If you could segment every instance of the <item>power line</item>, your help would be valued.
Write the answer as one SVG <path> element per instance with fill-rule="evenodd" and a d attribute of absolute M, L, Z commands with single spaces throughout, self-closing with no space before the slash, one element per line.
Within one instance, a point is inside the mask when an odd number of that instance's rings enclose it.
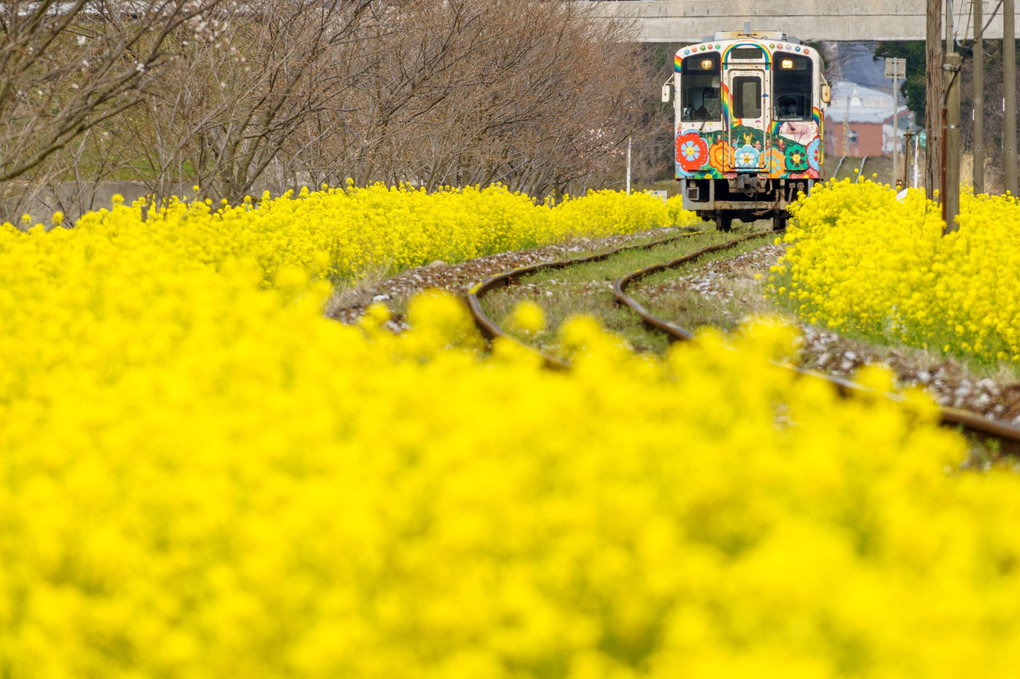
<path fill-rule="evenodd" d="M 966 46 L 962 42 L 958 41 L 959 46 L 966 50 L 962 56 L 961 69 L 954 71 L 950 81 L 943 93 L 942 102 L 944 106 L 949 89 L 955 82 L 962 70 L 963 63 L 973 56 L 972 48 L 977 36 L 970 40 L 970 45 Z M 999 0 L 996 6 L 988 20 L 982 28 L 979 35 L 983 38 L 985 32 L 989 27 L 1003 4 L 1003 0 Z M 972 2 L 979 2 L 982 0 L 972 0 Z M 948 0 L 951 8 L 952 0 Z M 970 20 L 968 17 L 968 27 Z M 1003 38 L 1005 41 L 1005 34 Z"/>

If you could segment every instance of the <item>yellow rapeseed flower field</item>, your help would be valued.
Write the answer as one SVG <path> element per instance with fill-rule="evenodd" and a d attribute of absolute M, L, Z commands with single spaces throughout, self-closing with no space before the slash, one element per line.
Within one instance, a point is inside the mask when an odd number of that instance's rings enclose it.
<path fill-rule="evenodd" d="M 351 284 L 371 272 L 386 274 L 440 260 L 453 263 L 488 254 L 551 244 L 582 235 L 590 237 L 634 232 L 657 227 L 690 224 L 699 220 L 691 213 L 680 210 L 678 198 L 668 206 L 650 193 L 623 194 L 611 191 L 592 192 L 583 197 L 564 200 L 554 207 L 500 187 L 449 189 L 429 194 L 409 187 L 389 187 L 378 184 L 365 188 L 349 187 L 289 193 L 273 200 L 267 193 L 257 204 L 248 197 L 240 206 L 214 206 L 211 200 L 190 202 L 174 199 L 160 206 L 147 206 L 142 203 L 88 214 L 78 222 L 78 230 L 127 229 L 150 241 L 155 248 L 186 252 L 192 261 L 219 267 L 225 261 L 248 260 L 256 264 L 268 286 L 283 267 L 296 267 L 319 279 Z"/>
<path fill-rule="evenodd" d="M 786 300 L 807 320 L 889 341 L 977 359 L 986 363 L 1007 362 L 1020 365 L 1020 206 L 1015 198 L 963 193 L 957 231 L 943 237 L 940 207 L 925 198 L 922 190 L 911 190 L 901 202 L 890 187 L 869 181 L 856 183 L 845 180 L 826 184 L 792 209 L 794 217 L 784 239 L 791 247 L 771 278 L 771 293 Z"/>
<path fill-rule="evenodd" d="M 727 340 L 710 332 L 659 361 L 631 354 L 586 319 L 562 327 L 562 344 L 576 350 L 570 374 L 548 372 L 507 344 L 486 355 L 460 301 L 434 293 L 413 300 L 407 314 L 413 328 L 399 337 L 382 330 L 386 309 L 375 307 L 353 328 L 322 318 L 326 275 L 351 276 L 375 257 L 417 261 L 372 233 L 361 234 L 371 256 L 321 234 L 312 220 L 334 213 L 327 197 L 357 203 L 362 225 L 398 232 L 431 204 L 413 192 L 375 189 L 358 199 L 346 192 L 219 210 L 181 202 L 142 219 L 137 205 L 89 215 L 74 229 L 26 233 L 0 227 L 0 675 L 11 678 L 272 677 L 372 678 L 901 677 L 1013 676 L 1020 656 L 1020 552 L 1020 479 L 1000 468 L 984 474 L 958 472 L 966 447 L 956 435 L 934 428 L 931 403 L 919 397 L 909 413 L 881 396 L 841 402 L 825 385 L 798 379 L 767 360 L 792 351 L 791 331 L 763 321 Z M 543 233 L 547 227 L 512 221 L 508 194 L 468 195 L 463 208 L 450 192 L 435 199 L 451 214 L 475 212 Z M 458 227 L 494 241 L 514 236 L 464 219 L 439 243 L 407 237 L 427 260 L 449 246 L 470 250 Z M 883 388 L 890 377 L 874 371 L 864 381 Z M 521 310 L 522 325 L 541 322 L 534 310 Z M 588 219 L 576 201 L 573 227 Z M 335 245 L 348 259 L 321 255 Z"/>

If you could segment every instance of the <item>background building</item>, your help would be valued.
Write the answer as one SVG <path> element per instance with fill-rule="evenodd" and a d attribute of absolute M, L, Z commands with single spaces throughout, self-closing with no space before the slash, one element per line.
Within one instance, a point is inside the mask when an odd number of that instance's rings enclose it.
<path fill-rule="evenodd" d="M 831 102 L 825 113 L 825 154 L 831 157 L 847 156 L 891 156 L 893 151 L 893 98 L 891 94 L 848 81 L 838 81 L 833 84 Z M 899 152 L 903 151 L 903 133 L 914 130 L 914 114 L 909 111 L 901 97 L 897 114 L 898 118 Z"/>

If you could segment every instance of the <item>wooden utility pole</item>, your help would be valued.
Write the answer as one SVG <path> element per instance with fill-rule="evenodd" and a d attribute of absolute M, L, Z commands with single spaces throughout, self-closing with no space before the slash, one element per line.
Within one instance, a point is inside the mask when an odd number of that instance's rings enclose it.
<path fill-rule="evenodd" d="M 892 185 L 895 189 L 899 188 L 897 180 L 898 178 L 898 147 L 899 143 L 898 122 L 898 101 L 899 75 L 905 76 L 905 69 L 906 71 L 905 59 L 892 58 L 893 102 L 893 151 L 892 156 L 893 162 Z M 889 74 L 889 69 L 890 59 L 886 58 L 887 78 Z"/>
<path fill-rule="evenodd" d="M 982 31 L 983 27 L 982 0 L 973 0 L 974 41 L 973 58 L 973 186 L 975 194 L 984 193 L 984 160 L 985 156 L 983 130 L 984 83 L 983 78 L 984 61 L 983 56 L 983 40 Z"/>
<path fill-rule="evenodd" d="M 899 141 L 898 126 L 898 93 L 899 85 L 897 76 L 898 74 L 894 69 L 893 86 L 893 162 L 892 183 L 893 189 L 898 189 L 897 179 L 898 175 L 897 169 L 898 161 L 898 145 Z"/>
<path fill-rule="evenodd" d="M 935 191 L 941 188 L 942 160 L 942 121 L 941 116 L 943 108 L 942 93 L 942 79 L 943 53 L 942 42 L 942 0 L 927 0 L 926 49 L 926 113 L 925 120 L 926 142 L 925 185 L 928 197 L 932 197 Z"/>
<path fill-rule="evenodd" d="M 946 1 L 946 31 L 943 76 L 945 87 L 943 118 L 945 126 L 943 133 L 943 162 L 942 179 L 943 183 L 942 212 L 945 234 L 957 230 L 956 219 L 959 213 L 960 143 L 960 77 L 962 57 L 955 52 L 955 38 L 953 26 L 952 2 Z"/>
<path fill-rule="evenodd" d="M 946 120 L 945 139 L 945 169 L 944 176 L 945 186 L 942 201 L 943 218 L 945 223 L 944 234 L 958 230 L 956 219 L 959 213 L 961 141 L 960 128 L 960 72 L 962 61 L 962 55 L 952 52 L 946 55 L 945 77 L 947 86 L 945 116 Z"/>
<path fill-rule="evenodd" d="M 893 140 L 892 153 L 893 167 L 891 185 L 895 187 L 899 187 L 898 156 L 899 137 L 898 118 L 898 100 L 899 78 L 906 76 L 906 60 L 902 58 L 889 57 L 885 59 L 885 77 L 893 79 L 893 86 L 892 90 L 893 96 Z"/>
<path fill-rule="evenodd" d="M 1017 192 L 1017 179 L 1016 98 L 1015 29 L 1014 0 L 1003 0 L 1003 74 L 1005 91 L 1003 131 L 1004 177 L 1004 190 L 1015 196 Z"/>

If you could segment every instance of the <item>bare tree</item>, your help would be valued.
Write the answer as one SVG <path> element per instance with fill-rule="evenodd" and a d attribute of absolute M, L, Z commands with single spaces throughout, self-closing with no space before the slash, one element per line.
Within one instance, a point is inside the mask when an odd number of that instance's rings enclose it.
<path fill-rule="evenodd" d="M 0 197 L 0 212 L 10 213 L 12 194 L 16 208 L 26 185 L 47 180 L 45 164 L 58 152 L 81 140 L 88 132 L 137 105 L 157 76 L 163 61 L 165 40 L 183 23 L 213 9 L 221 0 L 167 0 L 115 2 L 111 0 L 74 0 L 65 3 L 54 0 L 10 0 L 0 5 L 0 186 L 4 189 Z M 23 180 L 20 187 L 10 185 L 15 178 Z"/>
<path fill-rule="evenodd" d="M 82 1 L 79 5 L 19 2 L 20 9 L 3 10 L 5 68 L 0 85 L 1 180 L 29 176 L 36 187 L 61 178 L 75 180 L 83 204 L 88 183 L 115 173 L 139 179 L 159 198 L 199 183 L 207 195 L 235 201 L 250 193 L 324 182 L 408 182 L 431 189 L 444 185 L 500 183 L 538 195 L 604 185 L 622 166 L 622 145 L 647 122 L 647 101 L 658 91 L 648 83 L 644 64 L 622 24 L 596 20 L 580 4 L 533 0 L 377 0 L 312 3 L 302 0 L 263 0 L 245 5 L 217 0 L 165 0 L 137 5 Z"/>
<path fill-rule="evenodd" d="M 341 94 L 350 86 L 350 75 L 332 66 L 330 59 L 351 40 L 370 2 L 309 4 L 300 0 L 265 0 L 255 8 L 223 8 L 183 27 L 172 38 L 171 68 L 160 91 L 147 96 L 147 115 L 131 127 L 152 171 L 151 189 L 159 196 L 197 182 L 209 194 L 237 202 L 257 184 L 279 186 L 294 179 L 294 156 L 300 156 L 316 139 L 295 144 L 294 135 L 310 121 L 338 106 Z"/>
<path fill-rule="evenodd" d="M 357 183 L 406 181 L 432 189 L 438 186 L 499 182 L 536 193 L 562 189 L 573 183 L 597 184 L 604 176 L 608 161 L 637 122 L 641 96 L 647 96 L 640 63 L 619 24 L 592 22 L 587 14 L 570 3 L 539 3 L 522 0 L 420 0 L 388 3 L 378 22 L 365 26 L 367 48 L 347 62 L 356 65 L 355 87 L 344 96 L 344 121 L 326 125 L 317 120 L 315 130 L 330 128 L 329 140 L 322 145 L 334 149 L 331 175 L 349 176 Z"/>

